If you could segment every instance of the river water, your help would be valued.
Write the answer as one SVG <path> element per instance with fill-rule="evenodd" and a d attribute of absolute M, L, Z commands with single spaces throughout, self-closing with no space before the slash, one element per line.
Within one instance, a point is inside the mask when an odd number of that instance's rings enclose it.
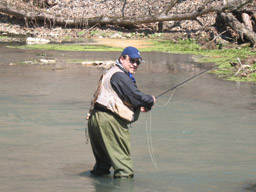
<path fill-rule="evenodd" d="M 225 81 L 217 78 L 212 74 L 207 73 L 177 89 L 171 98 L 171 92 L 160 97 L 151 113 L 141 114 L 139 121 L 131 125 L 132 156 L 134 163 L 135 178 L 131 180 L 115 180 L 109 177 L 105 178 L 95 178 L 90 176 L 89 171 L 95 164 L 90 145 L 85 144 L 84 124 L 90 101 L 100 75 L 102 71 L 96 68 L 82 66 L 78 60 L 115 60 L 121 54 L 117 52 L 70 52 L 38 51 L 10 49 L 0 45 L 0 191 L 47 192 L 51 191 L 58 192 L 131 191 L 149 192 L 158 191 L 181 192 L 237 192 L 243 191 L 256 181 L 256 125 L 256 84 Z M 142 91 L 156 96 L 173 86 L 209 68 L 211 64 L 197 64 L 190 55 L 181 55 L 152 52 L 142 54 L 145 64 L 141 65 L 135 76 L 138 86 Z M 20 64 L 20 62 L 37 60 L 42 57 L 56 59 L 58 63 L 49 65 L 27 64 Z"/>

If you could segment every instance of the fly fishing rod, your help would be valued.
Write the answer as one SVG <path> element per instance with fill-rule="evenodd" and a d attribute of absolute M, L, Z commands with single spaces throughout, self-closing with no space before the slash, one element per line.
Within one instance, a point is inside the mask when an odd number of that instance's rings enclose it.
<path fill-rule="evenodd" d="M 194 79 L 199 76 L 218 67 L 217 65 L 200 73 L 182 82 L 178 84 L 163 92 L 154 98 L 158 98 L 172 90 L 173 90 L 190 81 L 193 79 Z"/>
<path fill-rule="evenodd" d="M 220 65 L 215 65 L 215 66 L 200 73 L 182 82 L 177 85 L 174 86 L 167 90 L 163 92 L 154 98 L 158 98 L 172 90 L 173 90 L 190 81 L 194 79 L 199 76 L 203 75 L 203 74 L 208 72 L 218 67 Z M 234 57 L 226 60 L 219 64 L 221 65 L 223 63 L 227 62 L 229 60 L 233 60 L 235 57 L 239 62 L 240 63 L 241 63 L 239 58 L 236 56 Z"/>

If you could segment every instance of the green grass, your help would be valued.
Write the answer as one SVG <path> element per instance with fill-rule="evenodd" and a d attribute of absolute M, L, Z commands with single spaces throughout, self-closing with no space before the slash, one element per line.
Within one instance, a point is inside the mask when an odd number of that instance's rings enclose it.
<path fill-rule="evenodd" d="M 188 41 L 170 42 L 172 41 L 154 41 L 154 48 L 148 48 L 141 51 L 157 51 L 173 53 L 190 54 L 197 55 L 197 61 L 205 63 L 215 63 L 219 68 L 213 71 L 217 76 L 224 79 L 233 81 L 250 82 L 256 82 L 256 73 L 252 73 L 247 77 L 238 77 L 234 76 L 235 73 L 230 63 L 234 62 L 238 63 L 237 58 L 244 59 L 250 56 L 255 56 L 256 54 L 255 52 L 252 52 L 251 48 L 246 47 L 244 48 L 237 48 L 221 49 L 207 50 L 201 49 L 199 45 L 195 42 L 186 40 Z M 256 63 L 252 68 L 256 67 Z"/>

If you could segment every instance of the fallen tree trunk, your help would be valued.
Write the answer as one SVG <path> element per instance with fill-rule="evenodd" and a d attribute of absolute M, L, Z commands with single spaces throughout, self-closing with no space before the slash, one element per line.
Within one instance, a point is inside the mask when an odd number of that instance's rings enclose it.
<path fill-rule="evenodd" d="M 256 33 L 255 33 L 251 30 L 247 28 L 246 28 L 244 24 L 239 22 L 232 13 L 221 13 L 220 15 L 221 17 L 226 23 L 228 25 L 234 30 L 237 31 L 241 39 L 244 41 L 244 37 L 250 41 L 251 46 L 255 46 L 256 44 Z"/>
<path fill-rule="evenodd" d="M 144 16 L 140 16 L 126 17 L 118 15 L 119 16 L 112 16 L 102 15 L 104 16 L 86 18 L 85 15 L 80 16 L 75 14 L 67 15 L 55 14 L 47 11 L 43 9 L 33 8 L 28 9 L 28 7 L 24 6 L 18 6 L 14 3 L 13 7 L 8 6 L 8 2 L 0 2 L 0 12 L 5 14 L 14 16 L 18 18 L 24 19 L 27 25 L 31 24 L 35 26 L 40 22 L 43 22 L 43 24 L 49 24 L 51 27 L 56 25 L 60 26 L 69 27 L 73 27 L 82 28 L 92 26 L 108 25 L 109 24 L 117 26 L 122 26 L 129 27 L 140 24 L 158 23 L 162 24 L 162 22 L 167 21 L 197 20 L 198 20 L 198 17 L 211 13 L 218 13 L 226 23 L 228 25 L 239 34 L 243 41 L 244 37 L 250 41 L 251 45 L 255 45 L 256 41 L 256 35 L 253 31 L 249 29 L 243 24 L 239 22 L 231 12 L 237 11 L 237 10 L 241 11 L 244 6 L 254 1 L 252 0 L 230 0 L 225 5 L 225 3 L 219 6 L 214 6 L 210 3 L 214 0 L 206 0 L 199 8 L 195 8 L 191 11 L 186 13 L 178 12 L 180 13 L 169 13 L 176 3 L 181 2 L 178 0 L 171 0 L 168 5 L 163 5 L 164 9 L 153 15 L 149 13 Z M 249 18 L 247 14 L 244 14 L 244 20 L 246 20 L 249 26 L 253 24 L 255 28 L 255 21 L 251 24 L 249 22 Z M 124 10 L 122 10 L 122 15 L 124 15 Z M 253 18 L 256 16 L 251 14 Z"/>
<path fill-rule="evenodd" d="M 143 24 L 159 22 L 168 21 L 172 21 L 191 20 L 195 19 L 200 16 L 211 13 L 216 12 L 232 11 L 237 9 L 240 7 L 252 2 L 252 0 L 233 0 L 232 4 L 228 4 L 217 7 L 212 6 L 208 7 L 201 7 L 191 12 L 187 13 L 181 13 L 166 15 L 167 11 L 164 13 L 162 12 L 157 15 L 150 15 L 138 18 L 137 17 L 129 18 L 131 17 L 109 16 L 103 16 L 90 18 L 78 17 L 72 17 L 58 16 L 52 15 L 46 12 L 37 11 L 29 12 L 22 10 L 17 10 L 6 5 L 0 3 L 0 12 L 18 17 L 27 20 L 40 21 L 54 23 L 58 25 L 74 27 L 82 26 L 81 27 L 87 26 L 102 25 L 111 24 L 121 26 L 132 26 L 138 24 Z"/>

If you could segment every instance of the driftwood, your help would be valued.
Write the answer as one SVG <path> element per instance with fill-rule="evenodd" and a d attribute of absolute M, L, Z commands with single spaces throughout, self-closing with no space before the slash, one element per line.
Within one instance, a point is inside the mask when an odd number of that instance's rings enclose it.
<path fill-rule="evenodd" d="M 235 76 L 242 77 L 246 77 L 251 76 L 249 75 L 255 72 L 255 70 L 252 65 L 246 65 L 248 64 L 243 65 L 240 59 L 241 58 L 237 58 L 238 62 L 238 64 L 236 64 L 236 68 L 238 68 L 238 69 L 234 75 Z"/>
<path fill-rule="evenodd" d="M 237 31 L 241 39 L 244 40 L 244 38 L 248 39 L 250 42 L 252 47 L 253 46 L 254 46 L 256 42 L 256 33 L 246 27 L 245 26 L 244 24 L 239 21 L 235 17 L 232 13 L 222 13 L 220 14 L 221 18 L 234 30 Z"/>
<path fill-rule="evenodd" d="M 255 46 L 256 40 L 256 35 L 255 30 L 256 32 L 256 27 L 255 22 L 256 24 L 256 18 L 255 7 L 250 7 L 246 9 L 239 12 L 241 12 L 242 24 L 232 13 L 228 13 L 222 12 L 220 15 L 221 17 L 227 25 L 231 27 L 232 29 L 238 33 L 240 39 L 244 42 L 245 38 L 250 41 L 251 46 Z M 224 1 L 224 5 L 229 3 L 231 2 L 227 2 L 227 0 L 222 0 Z M 251 14 L 251 16 L 247 13 L 250 12 Z"/>

